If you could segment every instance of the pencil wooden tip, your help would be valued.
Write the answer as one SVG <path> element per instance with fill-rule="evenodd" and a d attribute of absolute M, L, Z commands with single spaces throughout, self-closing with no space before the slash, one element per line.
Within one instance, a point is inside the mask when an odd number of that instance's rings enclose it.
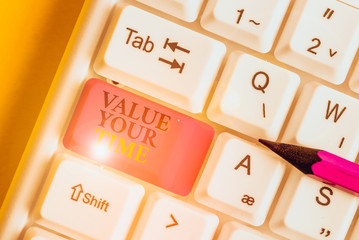
<path fill-rule="evenodd" d="M 262 139 L 258 139 L 258 141 L 283 158 L 303 172 L 307 174 L 312 172 L 311 165 L 320 160 L 320 159 L 317 155 L 318 150 L 316 149 L 308 148 L 290 144 L 274 142 L 267 140 Z"/>
<path fill-rule="evenodd" d="M 259 142 L 271 149 L 272 149 L 278 145 L 279 144 L 268 140 L 262 139 L 258 139 Z"/>

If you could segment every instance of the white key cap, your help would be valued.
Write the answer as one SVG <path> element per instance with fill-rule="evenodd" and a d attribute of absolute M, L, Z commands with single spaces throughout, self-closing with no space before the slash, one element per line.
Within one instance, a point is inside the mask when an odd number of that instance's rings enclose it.
<path fill-rule="evenodd" d="M 287 113 L 299 84 L 299 79 L 298 75 L 274 65 L 270 63 L 247 54 L 236 52 L 231 55 L 209 107 L 207 114 L 212 121 L 219 123 L 235 130 L 257 138 L 264 138 L 276 140 L 278 136 Z"/>
<path fill-rule="evenodd" d="M 228 39 L 263 53 L 269 52 L 273 44 L 276 35 L 285 13 L 289 4 L 290 0 L 238 0 L 234 1 L 222 0 L 210 0 L 207 5 L 201 20 L 201 25 L 206 29 Z"/>
<path fill-rule="evenodd" d="M 72 237 L 81 239 L 87 237 L 93 239 L 105 240 L 124 239 L 126 235 L 139 204 L 144 194 L 144 189 L 141 185 L 134 183 L 127 179 L 97 166 L 64 155 L 59 158 L 60 162 L 56 169 L 52 169 L 56 174 L 51 173 L 49 178 L 38 206 L 39 223 L 47 227 L 54 229 Z"/>
<path fill-rule="evenodd" d="M 232 222 L 228 222 L 224 224 L 219 235 L 218 240 L 275 240 L 275 239 L 263 234 L 259 231 L 233 221 Z"/>
<path fill-rule="evenodd" d="M 225 51 L 224 44 L 170 22 L 132 6 L 127 6 L 118 13 L 110 27 L 97 58 L 94 66 L 97 73 L 135 89 L 192 112 L 201 112 L 206 99 L 209 92 Z"/>
<path fill-rule="evenodd" d="M 354 161 L 359 149 L 359 100 L 324 86 L 314 83 L 310 83 L 305 86 L 297 103 L 283 137 L 285 142 L 291 142 L 295 144 L 304 145 L 320 149 L 324 149 L 349 160 Z"/>
<path fill-rule="evenodd" d="M 246 142 L 227 133 L 222 133 L 218 137 L 209 159 L 206 167 L 195 192 L 195 198 L 198 202 L 256 226 L 261 225 L 264 221 L 268 211 L 282 178 L 284 170 L 284 165 L 275 155 L 266 150 L 257 147 L 256 145 Z"/>
<path fill-rule="evenodd" d="M 345 3 L 354 7 L 359 8 L 359 2 L 356 0 L 338 0 L 341 2 Z"/>
<path fill-rule="evenodd" d="M 296 1 L 294 6 L 279 42 L 276 48 L 275 55 L 279 60 L 335 84 L 340 84 L 345 80 L 347 73 L 359 45 L 359 10 L 335 0 L 303 0 Z"/>
<path fill-rule="evenodd" d="M 23 240 L 66 240 L 66 239 L 57 235 L 51 233 L 38 227 L 32 227 L 27 230 Z"/>
<path fill-rule="evenodd" d="M 202 4 L 203 0 L 136 0 L 138 1 L 169 14 L 188 22 L 192 22 L 195 21 L 198 15 L 200 8 Z"/>
<path fill-rule="evenodd" d="M 359 62 L 357 62 L 355 66 L 354 72 L 353 73 L 351 77 L 349 83 L 349 87 L 350 85 L 351 90 L 357 93 L 359 93 Z"/>
<path fill-rule="evenodd" d="M 358 206 L 358 198 L 350 193 L 344 192 L 307 176 L 293 168 L 291 173 L 270 221 L 270 228 L 276 233 L 284 236 L 292 240 L 314 240 L 318 239 L 333 240 L 340 240 L 344 239 Z"/>
<path fill-rule="evenodd" d="M 204 240 L 212 238 L 217 227 L 219 221 L 217 216 L 194 206 L 161 193 L 151 193 L 141 214 L 141 218 L 137 224 L 133 237 L 131 239 L 135 240 L 139 239 L 144 240 L 148 239 L 165 240 L 169 239 L 174 240 L 193 239 Z"/>

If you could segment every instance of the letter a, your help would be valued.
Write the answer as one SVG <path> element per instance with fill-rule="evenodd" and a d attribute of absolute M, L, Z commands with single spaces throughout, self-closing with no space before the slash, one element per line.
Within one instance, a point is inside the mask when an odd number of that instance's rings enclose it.
<path fill-rule="evenodd" d="M 250 155 L 246 155 L 234 169 L 236 170 L 240 167 L 244 167 L 247 168 L 247 175 L 250 175 L 250 162 L 251 160 Z M 244 163 L 247 162 L 246 164 Z"/>

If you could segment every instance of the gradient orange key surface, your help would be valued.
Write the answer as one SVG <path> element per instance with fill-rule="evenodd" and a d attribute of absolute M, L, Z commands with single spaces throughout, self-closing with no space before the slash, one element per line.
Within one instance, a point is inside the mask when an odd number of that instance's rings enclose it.
<path fill-rule="evenodd" d="M 170 109 L 112 85 L 97 79 L 89 79 L 85 86 L 82 93 L 64 138 L 64 146 L 70 150 L 158 186 L 180 195 L 187 195 L 191 190 L 213 138 L 214 132 L 213 128 L 207 124 Z"/>

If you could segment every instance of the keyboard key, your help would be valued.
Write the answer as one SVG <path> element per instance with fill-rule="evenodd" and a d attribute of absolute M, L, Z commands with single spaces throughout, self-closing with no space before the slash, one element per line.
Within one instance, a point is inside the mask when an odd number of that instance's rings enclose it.
<path fill-rule="evenodd" d="M 359 8 L 359 2 L 356 0 L 339 0 L 342 2 L 357 8 Z"/>
<path fill-rule="evenodd" d="M 188 22 L 192 22 L 195 21 L 198 15 L 200 8 L 202 4 L 203 0 L 136 0 L 150 6 L 154 8 L 156 8 L 166 13 L 174 16 Z"/>
<path fill-rule="evenodd" d="M 263 233 L 259 231 L 233 221 L 232 222 L 228 222 L 224 224 L 219 235 L 218 240 L 275 240 L 275 239 L 263 234 Z"/>
<path fill-rule="evenodd" d="M 207 114 L 209 119 L 230 128 L 253 137 L 276 140 L 293 99 L 299 84 L 299 79 L 298 75 L 274 65 L 268 62 L 246 54 L 235 52 L 230 57 L 228 61 L 208 110 Z"/>
<path fill-rule="evenodd" d="M 327 87 L 313 82 L 305 85 L 289 123 L 285 132 L 284 138 L 283 142 L 289 142 L 300 145 L 326 150 L 349 160 L 354 161 L 359 149 L 359 101 L 356 99 Z"/>
<path fill-rule="evenodd" d="M 168 196 L 160 193 L 152 193 L 149 197 L 144 208 L 138 223 L 137 223 L 134 235 L 131 239 L 135 240 L 139 239 L 144 240 L 148 239 L 165 240 L 169 239 L 174 240 L 193 239 L 210 240 L 213 236 L 219 221 L 217 216 L 192 205 Z"/>
<path fill-rule="evenodd" d="M 60 162 L 52 170 L 46 186 L 40 199 L 37 212 L 39 216 L 38 223 L 54 230 L 78 239 L 88 238 L 101 240 L 110 239 L 124 239 L 136 212 L 144 193 L 144 188 L 140 185 L 105 169 L 103 167 L 90 164 L 67 155 L 62 155 L 56 160 Z"/>
<path fill-rule="evenodd" d="M 64 238 L 59 236 L 42 229 L 38 227 L 30 227 L 26 232 L 25 236 L 24 236 L 23 240 L 67 240 Z"/>
<path fill-rule="evenodd" d="M 206 29 L 223 37 L 263 53 L 269 52 L 273 44 L 276 35 L 285 13 L 289 4 L 290 0 L 268 0 L 264 1 L 260 0 L 238 0 L 234 1 L 222 0 L 210 0 L 207 5 L 201 20 L 201 25 Z"/>
<path fill-rule="evenodd" d="M 357 93 L 359 93 L 359 62 L 357 62 L 355 66 L 354 71 L 351 77 L 349 83 L 349 87 L 350 85 L 351 90 Z"/>
<path fill-rule="evenodd" d="M 359 222 L 358 219 L 354 227 L 353 231 L 350 236 L 349 240 L 355 240 L 359 239 Z"/>
<path fill-rule="evenodd" d="M 199 202 L 207 206 L 253 225 L 259 226 L 263 223 L 281 180 L 284 172 L 284 164 L 273 154 L 253 144 L 246 142 L 227 133 L 222 133 L 218 137 L 198 186 L 195 192 L 195 199 Z"/>
<path fill-rule="evenodd" d="M 345 79 L 349 68 L 352 62 L 359 45 L 359 10 L 350 6 L 335 0 L 304 0 L 300 1 L 296 1 L 287 23 L 275 51 L 275 56 L 281 61 L 323 79 L 336 84 L 342 83 Z"/>
<path fill-rule="evenodd" d="M 344 239 L 358 206 L 358 198 L 351 194 L 340 190 L 309 177 L 294 169 L 293 169 L 279 200 L 270 221 L 270 228 L 276 233 L 293 240 L 314 240 L 318 239 L 335 240 L 340 240 Z"/>
<path fill-rule="evenodd" d="M 221 62 L 226 50 L 224 44 L 200 34 L 129 5 L 117 13 L 116 22 L 111 25 L 96 60 L 94 67 L 98 74 L 123 84 L 191 112 L 197 113 L 201 112 Z"/>
<path fill-rule="evenodd" d="M 180 195 L 187 195 L 191 190 L 213 138 L 214 129 L 207 124 L 155 103 L 100 80 L 91 78 L 86 84 L 64 138 L 64 146 L 68 149 L 148 182 Z"/>

